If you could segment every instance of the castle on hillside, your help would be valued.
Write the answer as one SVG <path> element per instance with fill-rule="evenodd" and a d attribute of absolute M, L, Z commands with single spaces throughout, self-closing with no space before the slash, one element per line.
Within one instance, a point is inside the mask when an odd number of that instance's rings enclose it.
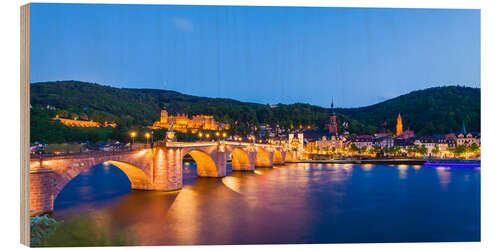
<path fill-rule="evenodd" d="M 167 110 L 162 110 L 161 113 L 160 121 L 156 121 L 151 128 L 154 129 L 161 129 L 163 128 L 168 129 L 171 123 L 174 131 L 185 132 L 183 133 L 190 132 L 195 133 L 201 130 L 225 130 L 229 129 L 229 124 L 219 123 L 215 121 L 214 116 L 202 115 L 196 115 L 190 118 L 185 114 L 180 114 L 178 113 L 174 116 L 169 116 Z"/>

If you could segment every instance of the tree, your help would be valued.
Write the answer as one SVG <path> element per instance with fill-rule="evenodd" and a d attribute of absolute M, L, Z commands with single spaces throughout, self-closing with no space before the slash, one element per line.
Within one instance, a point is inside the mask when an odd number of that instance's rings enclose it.
<path fill-rule="evenodd" d="M 463 144 L 461 145 L 459 145 L 454 148 L 453 151 L 456 156 L 463 156 L 467 151 L 467 147 Z"/>
<path fill-rule="evenodd" d="M 410 148 L 409 146 L 407 153 L 408 151 L 408 154 L 413 156 L 414 157 L 417 152 L 417 148 L 413 146 L 411 146 Z"/>
<path fill-rule="evenodd" d="M 360 151 L 361 150 L 357 147 L 355 143 L 351 143 L 349 151 L 353 153 L 359 153 Z"/>
<path fill-rule="evenodd" d="M 431 154 L 438 155 L 440 152 L 440 150 L 437 144 L 435 144 L 435 145 L 431 152 L 433 153 Z"/>
<path fill-rule="evenodd" d="M 474 143 L 470 145 L 469 150 L 470 152 L 475 154 L 480 153 L 480 147 L 475 143 Z"/>
<path fill-rule="evenodd" d="M 422 155 L 427 155 L 428 151 L 428 150 L 424 144 L 421 145 L 421 146 L 417 148 L 417 152 Z"/>

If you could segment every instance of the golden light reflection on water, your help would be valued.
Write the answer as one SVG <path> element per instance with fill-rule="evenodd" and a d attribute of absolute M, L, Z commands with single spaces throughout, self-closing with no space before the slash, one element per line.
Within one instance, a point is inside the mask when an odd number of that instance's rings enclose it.
<path fill-rule="evenodd" d="M 399 173 L 399 179 L 402 179 L 403 180 L 407 178 L 407 171 L 409 166 L 404 164 L 400 165 L 397 166 Z"/>
<path fill-rule="evenodd" d="M 347 174 L 351 174 L 353 170 L 353 165 L 351 164 L 346 164 L 342 166 L 342 168 Z"/>
<path fill-rule="evenodd" d="M 361 166 L 364 171 L 371 171 L 374 166 L 373 164 L 364 164 L 362 165 Z"/>
<path fill-rule="evenodd" d="M 222 181 L 224 184 L 225 185 L 232 190 L 239 193 L 241 192 L 241 180 L 238 178 L 230 176 L 227 176 L 223 178 Z"/>
<path fill-rule="evenodd" d="M 417 170 L 421 169 L 422 166 L 420 165 L 413 165 L 414 170 L 419 171 Z"/>
<path fill-rule="evenodd" d="M 436 169 L 440 183 L 443 188 L 447 188 L 447 187 L 451 180 L 451 173 L 450 173 L 448 168 L 446 167 L 436 167 Z"/>

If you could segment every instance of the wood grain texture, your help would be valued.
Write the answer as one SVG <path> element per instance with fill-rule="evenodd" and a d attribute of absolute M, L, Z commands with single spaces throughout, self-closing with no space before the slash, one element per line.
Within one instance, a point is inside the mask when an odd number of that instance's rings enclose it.
<path fill-rule="evenodd" d="M 30 202 L 29 191 L 29 160 L 30 146 L 29 142 L 30 134 L 30 75 L 30 4 L 25 5 L 21 6 L 20 21 L 20 82 L 21 104 L 20 111 L 21 117 L 21 146 L 20 150 L 21 172 L 21 194 L 20 228 L 21 232 L 20 239 L 21 243 L 30 246 L 30 227 L 29 206 Z"/>

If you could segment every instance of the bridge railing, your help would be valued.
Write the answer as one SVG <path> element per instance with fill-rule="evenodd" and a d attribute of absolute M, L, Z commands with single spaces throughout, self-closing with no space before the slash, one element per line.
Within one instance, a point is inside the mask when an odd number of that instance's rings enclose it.
<path fill-rule="evenodd" d="M 101 156 L 108 156 L 117 155 L 121 154 L 134 152 L 142 150 L 147 148 L 143 147 L 141 148 L 130 148 L 117 150 L 105 151 L 94 151 L 76 152 L 72 153 L 50 154 L 31 154 L 30 157 L 31 160 L 42 159 L 40 158 L 47 159 L 47 158 L 54 159 L 69 159 L 77 157 Z"/>
<path fill-rule="evenodd" d="M 155 142 L 152 144 L 133 144 L 128 147 L 120 148 L 114 148 L 110 150 L 95 150 L 80 152 L 65 153 L 51 154 L 30 154 L 30 159 L 51 158 L 56 158 L 60 159 L 71 158 L 78 156 L 86 157 L 90 155 L 113 155 L 131 152 L 160 146 L 183 147 L 206 146 L 215 146 L 222 142 L 227 145 L 246 146 L 253 145 L 259 147 L 263 147 L 284 148 L 280 145 L 266 144 L 248 142 L 236 141 L 222 141 L 206 142 L 201 141 L 197 142 Z"/>

